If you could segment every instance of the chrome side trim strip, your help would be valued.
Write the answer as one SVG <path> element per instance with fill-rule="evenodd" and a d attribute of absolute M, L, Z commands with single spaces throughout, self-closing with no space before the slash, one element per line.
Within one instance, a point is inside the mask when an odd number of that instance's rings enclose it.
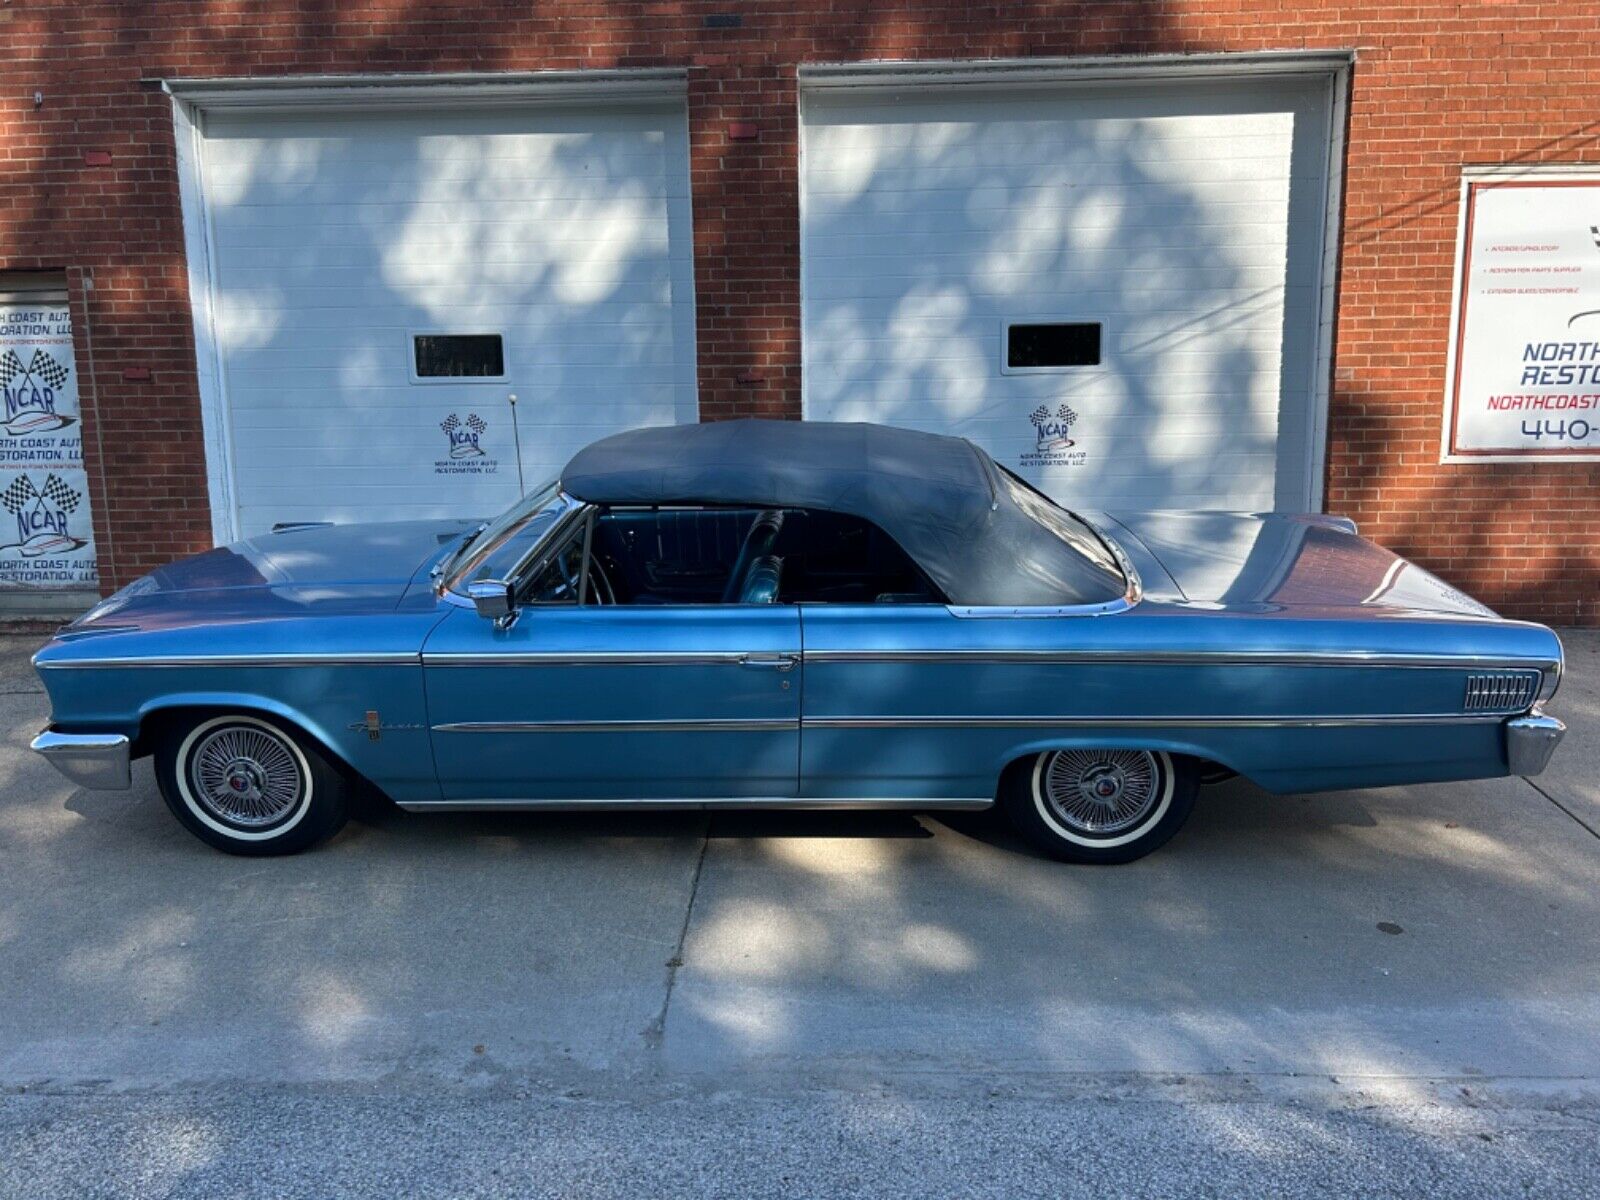
<path fill-rule="evenodd" d="M 799 731 L 801 724 L 797 718 L 748 719 L 711 719 L 673 720 L 669 719 L 469 722 L 454 722 L 432 725 L 433 731 L 443 733 L 506 733 L 510 734 L 581 733 L 647 733 Z"/>
<path fill-rule="evenodd" d="M 982 810 L 993 806 L 994 798 L 878 798 L 727 797 L 703 799 L 582 799 L 444 800 L 401 803 L 399 807 L 412 812 L 452 811 L 650 811 L 728 809 L 775 809 L 820 810 L 862 809 L 923 811 Z"/>
<path fill-rule="evenodd" d="M 1451 724 L 1501 723 L 1510 714 L 1434 714 L 1216 717 L 1192 716 L 934 716 L 804 717 L 802 729 L 977 728 L 1211 728 L 1220 727 L 1273 728 L 1302 727 L 1425 726 Z"/>
<path fill-rule="evenodd" d="M 295 653 L 243 655 L 207 655 L 144 657 L 127 656 L 95 659 L 42 661 L 35 664 L 39 670 L 107 668 L 266 667 L 326 666 L 421 665 L 420 654 L 413 652 L 337 653 L 333 654 Z"/>
<path fill-rule="evenodd" d="M 429 652 L 422 657 L 424 665 L 431 667 L 538 666 L 682 666 L 737 665 L 751 656 L 747 651 L 722 652 L 520 652 L 497 654 L 466 652 Z M 797 647 L 792 653 L 797 659 L 800 653 Z"/>
<path fill-rule="evenodd" d="M 1111 728 L 1212 728 L 1359 727 L 1363 726 L 1469 724 L 1503 721 L 1510 713 L 1433 714 L 1208 717 L 1204 716 L 1126 716 L 1022 715 L 976 716 L 944 715 L 807 717 L 801 719 L 585 720 L 451 722 L 431 726 L 438 733 L 502 734 L 767 732 L 812 729 Z"/>
<path fill-rule="evenodd" d="M 1383 654 L 1356 651 L 1315 654 L 1300 652 L 1143 652 L 1020 650 L 811 650 L 803 653 L 805 663 L 911 663 L 1075 665 L 1079 664 L 1248 666 L 1253 665 L 1457 669 L 1539 670 L 1559 673 L 1559 660 Z M 737 665 L 750 655 L 745 651 L 712 652 L 452 653 L 379 652 L 161 656 L 42 661 L 36 664 L 40 670 L 111 668 L 258 667 L 406 665 L 449 666 L 676 666 Z"/>
<path fill-rule="evenodd" d="M 1017 663 L 1047 665 L 1110 664 L 1115 665 L 1310 666 L 1451 669 L 1555 670 L 1560 664 L 1553 660 L 1466 656 L 1445 656 L 1373 653 L 1360 651 L 1303 652 L 1275 651 L 1224 651 L 966 650 L 886 650 L 825 649 L 804 651 L 805 663 L 903 663 L 942 662 L 985 665 Z"/>

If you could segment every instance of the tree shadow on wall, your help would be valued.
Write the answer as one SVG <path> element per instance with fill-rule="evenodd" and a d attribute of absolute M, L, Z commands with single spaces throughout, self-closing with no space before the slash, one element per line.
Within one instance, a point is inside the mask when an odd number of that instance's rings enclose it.
<path fill-rule="evenodd" d="M 1321 239 L 1294 235 L 1320 226 L 1326 174 L 1320 103 L 1305 85 L 1277 85 L 1254 100 L 1200 83 L 1140 95 L 1084 93 L 1084 109 L 1100 121 L 1052 119 L 1049 95 L 987 91 L 875 105 L 807 98 L 805 277 L 807 415 L 822 419 L 877 419 L 968 435 L 1067 503 L 1092 508 L 1219 507 L 1305 509 L 1317 467 L 1310 462 L 1311 354 L 1316 334 Z M 1002 368 L 1004 324 L 1019 321 L 1100 321 L 1104 349 L 1100 366 L 1035 374 L 1006 374 Z M 1032 412 L 1069 406 L 1074 452 L 1040 464 Z M 1241 158 L 1222 164 L 1195 131 L 1221 129 Z M 1272 156 L 1293 145 L 1288 178 Z"/>
<path fill-rule="evenodd" d="M 242 531 L 259 533 L 278 521 L 487 515 L 549 477 L 582 445 L 618 428 L 693 418 L 693 366 L 675 293 L 688 290 L 688 213 L 681 157 L 682 115 L 651 108 L 607 108 L 598 129 L 592 112 L 544 106 L 536 109 L 234 119 L 222 113 L 207 121 L 206 173 L 216 305 L 215 322 L 233 443 L 250 451 L 250 466 L 235 472 Z M 503 381 L 426 380 L 410 376 L 411 337 L 418 333 L 502 333 L 507 372 Z M 513 392 L 520 429 L 510 425 Z"/>

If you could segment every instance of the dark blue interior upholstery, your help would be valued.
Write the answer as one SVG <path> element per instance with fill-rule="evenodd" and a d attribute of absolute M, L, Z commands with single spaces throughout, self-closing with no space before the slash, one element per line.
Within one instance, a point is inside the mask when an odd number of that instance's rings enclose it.
<path fill-rule="evenodd" d="M 782 559 L 770 554 L 753 559 L 745 574 L 737 601 L 742 604 L 771 604 L 777 601 L 780 587 Z"/>
<path fill-rule="evenodd" d="M 722 603 L 731 603 L 737 601 L 745 586 L 746 576 L 755 560 L 771 554 L 784 524 L 784 513 L 779 508 L 762 512 L 751 525 L 729 575 L 722 596 Z"/>

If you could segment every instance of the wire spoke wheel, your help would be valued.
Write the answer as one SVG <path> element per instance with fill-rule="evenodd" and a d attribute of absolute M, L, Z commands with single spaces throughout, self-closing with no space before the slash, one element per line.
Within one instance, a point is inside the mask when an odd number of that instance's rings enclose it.
<path fill-rule="evenodd" d="M 190 753 L 188 770 L 190 787 L 195 799 L 219 821 L 243 829 L 262 829 L 285 819 L 304 797 L 307 782 L 297 755 L 284 739 L 268 729 L 254 725 L 228 724 L 208 731 Z"/>
<path fill-rule="evenodd" d="M 1154 754 L 1140 750 L 1060 750 L 1049 755 L 1037 780 L 1040 796 L 1054 817 L 1069 829 L 1088 839 L 1114 838 L 1146 820 L 1162 799 L 1163 777 Z"/>

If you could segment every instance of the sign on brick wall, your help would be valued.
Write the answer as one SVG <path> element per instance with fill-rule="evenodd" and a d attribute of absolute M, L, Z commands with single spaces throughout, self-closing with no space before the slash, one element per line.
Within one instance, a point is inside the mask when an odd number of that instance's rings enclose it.
<path fill-rule="evenodd" d="M 0 589 L 81 590 L 97 588 L 98 580 L 82 442 L 78 385 L 69 310 L 63 302 L 0 300 L 0 391 L 4 407 L 0 431 Z"/>
<path fill-rule="evenodd" d="M 1447 387 L 1444 460 L 1464 462 L 1531 457 L 1566 460 L 1600 457 L 1600 176 L 1547 173 L 1506 178 L 1469 178 L 1464 182 Z"/>

